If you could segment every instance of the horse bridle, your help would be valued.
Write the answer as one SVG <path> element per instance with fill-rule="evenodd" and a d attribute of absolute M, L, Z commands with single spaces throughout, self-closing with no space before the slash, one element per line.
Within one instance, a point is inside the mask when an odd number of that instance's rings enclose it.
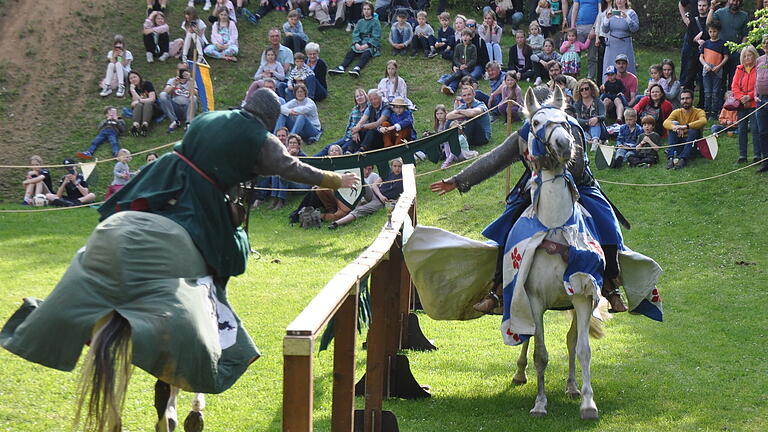
<path fill-rule="evenodd" d="M 573 136 L 571 123 L 567 119 L 563 121 L 546 120 L 537 131 L 533 131 L 534 141 L 534 148 L 538 145 L 542 149 L 541 154 L 531 154 L 535 158 L 548 157 L 553 159 L 557 159 L 548 143 L 557 127 L 551 128 L 547 133 L 548 125 L 553 124 L 558 125 L 563 128 L 572 136 Z M 544 105 L 531 115 L 532 120 L 542 109 L 554 109 L 561 111 L 560 109 L 553 106 Z M 530 127 L 534 127 L 532 123 Z"/>

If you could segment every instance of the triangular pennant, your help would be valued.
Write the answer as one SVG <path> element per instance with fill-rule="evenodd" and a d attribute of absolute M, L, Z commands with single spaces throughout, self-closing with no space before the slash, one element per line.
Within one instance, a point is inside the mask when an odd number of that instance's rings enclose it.
<path fill-rule="evenodd" d="M 610 167 L 611 161 L 613 160 L 615 149 L 615 147 L 608 145 L 601 144 L 597 147 L 595 158 L 595 162 L 597 169 L 604 169 Z"/>
<path fill-rule="evenodd" d="M 96 166 L 96 162 L 89 162 L 87 163 L 80 163 L 80 170 L 87 182 L 90 178 Z"/>
<path fill-rule="evenodd" d="M 356 186 L 351 188 L 344 188 L 336 190 L 335 193 L 336 198 L 343 202 L 348 208 L 353 209 L 362 197 L 363 188 L 360 183 Z M 357 174 L 359 178 L 364 179 L 363 171 L 363 167 L 355 168 L 336 170 L 335 172 L 340 174 L 353 173 Z"/>
<path fill-rule="evenodd" d="M 701 140 L 696 141 L 696 145 L 701 155 L 705 158 L 710 160 L 714 160 L 717 155 L 719 147 L 718 144 L 717 137 L 713 135 Z"/>

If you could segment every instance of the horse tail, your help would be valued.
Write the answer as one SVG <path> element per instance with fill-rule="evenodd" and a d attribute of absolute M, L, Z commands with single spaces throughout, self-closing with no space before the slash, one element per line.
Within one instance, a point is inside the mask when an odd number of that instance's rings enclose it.
<path fill-rule="evenodd" d="M 121 416 L 130 377 L 132 371 L 131 362 L 132 353 L 131 340 L 131 329 L 128 320 L 116 312 L 113 312 L 110 319 L 96 331 L 92 339 L 91 346 L 83 367 L 79 391 L 78 407 L 75 419 L 75 425 L 79 425 L 82 412 L 87 402 L 87 411 L 83 423 L 85 432 L 118 432 L 122 431 Z"/>
<path fill-rule="evenodd" d="M 600 339 L 605 337 L 605 333 L 604 329 L 603 322 L 614 317 L 608 312 L 609 306 L 608 302 L 603 298 L 601 296 L 597 306 L 597 310 L 599 313 L 600 319 L 596 318 L 594 315 L 590 317 L 589 336 L 595 339 Z"/>

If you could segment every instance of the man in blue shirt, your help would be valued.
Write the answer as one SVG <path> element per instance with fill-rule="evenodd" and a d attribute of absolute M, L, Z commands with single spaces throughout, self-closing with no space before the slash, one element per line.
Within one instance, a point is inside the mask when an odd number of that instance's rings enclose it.
<path fill-rule="evenodd" d="M 596 19 L 599 11 L 600 0 L 574 0 L 573 9 L 572 13 L 575 18 L 571 24 L 571 28 L 577 29 L 577 38 L 580 42 L 584 42 L 588 39 L 596 39 L 595 26 Z M 599 79 L 598 60 L 598 45 L 593 41 L 588 48 L 588 73 L 587 78 L 592 80 Z"/>
<path fill-rule="evenodd" d="M 461 89 L 461 97 L 463 102 L 454 110 L 447 114 L 446 119 L 450 122 L 458 121 L 464 124 L 463 131 L 470 147 L 485 145 L 490 141 L 491 135 L 491 127 L 490 118 L 487 111 L 487 106 L 483 103 L 475 99 L 475 91 L 472 86 L 463 86 Z M 479 116 L 477 120 L 466 122 Z"/>

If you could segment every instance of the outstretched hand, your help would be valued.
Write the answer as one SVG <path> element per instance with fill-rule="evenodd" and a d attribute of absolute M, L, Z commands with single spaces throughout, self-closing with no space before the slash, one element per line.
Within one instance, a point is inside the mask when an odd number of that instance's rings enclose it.
<path fill-rule="evenodd" d="M 449 183 L 444 180 L 433 182 L 430 186 L 430 190 L 435 193 L 438 193 L 438 195 L 443 195 L 457 188 L 456 187 L 455 183 Z"/>
<path fill-rule="evenodd" d="M 360 179 L 357 174 L 353 173 L 346 173 L 342 175 L 341 188 L 350 188 L 355 186 L 360 183 Z"/>

